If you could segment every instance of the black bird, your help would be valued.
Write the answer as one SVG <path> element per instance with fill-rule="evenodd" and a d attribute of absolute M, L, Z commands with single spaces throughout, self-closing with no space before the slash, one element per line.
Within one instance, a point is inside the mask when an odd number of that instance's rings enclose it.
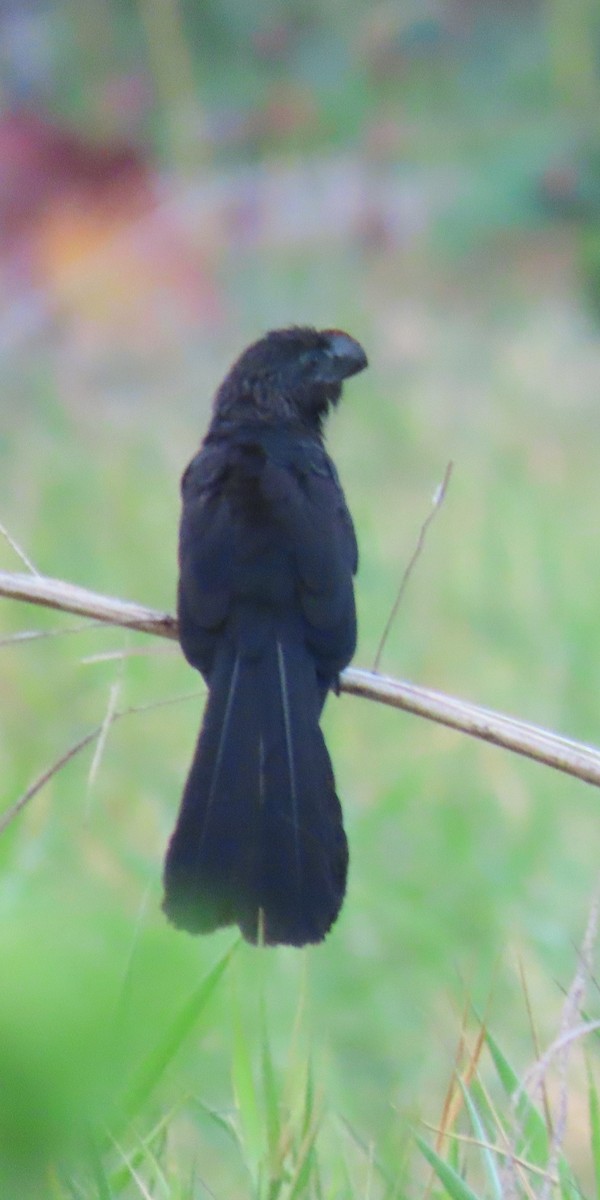
<path fill-rule="evenodd" d="M 183 507 L 180 531 L 178 609 L 180 642 L 187 660 L 201 672 L 209 688 L 204 720 L 165 861 L 163 909 L 175 926 L 196 934 L 237 923 L 247 941 L 300 946 L 321 941 L 337 917 L 345 894 L 348 850 L 332 768 L 318 721 L 329 689 L 338 690 L 339 673 L 351 659 L 357 642 L 353 579 L 357 566 L 357 546 L 352 522 L 334 466 L 323 446 L 323 424 L 329 408 L 339 400 L 343 380 L 368 366 L 363 348 L 344 331 L 295 327 L 273 331 L 244 351 L 218 389 L 208 434 L 182 478 Z"/>

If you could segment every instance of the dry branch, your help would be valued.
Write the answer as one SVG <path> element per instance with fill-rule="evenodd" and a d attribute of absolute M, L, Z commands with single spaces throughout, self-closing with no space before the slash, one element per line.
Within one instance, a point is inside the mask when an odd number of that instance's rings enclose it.
<path fill-rule="evenodd" d="M 177 623 L 174 617 L 138 604 L 92 592 L 87 589 L 45 576 L 0 572 L 0 595 L 83 616 L 105 623 L 137 630 L 164 637 L 177 638 Z"/>
<path fill-rule="evenodd" d="M 360 669 L 348 668 L 341 676 L 341 691 L 392 706 L 447 726 L 498 746 L 600 787 L 600 749 L 571 740 L 536 726 L 432 690 Z M 87 617 L 93 620 L 172 639 L 177 639 L 177 621 L 172 615 L 155 611 L 142 605 L 95 593 L 56 579 L 33 575 L 0 572 L 0 595 Z"/>

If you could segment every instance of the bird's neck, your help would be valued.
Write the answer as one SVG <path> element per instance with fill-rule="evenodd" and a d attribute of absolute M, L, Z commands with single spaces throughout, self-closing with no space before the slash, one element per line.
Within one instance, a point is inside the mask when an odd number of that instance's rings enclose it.
<path fill-rule="evenodd" d="M 259 442 L 267 448 L 270 443 L 285 440 L 311 440 L 319 444 L 323 443 L 323 434 L 320 421 L 303 422 L 298 420 L 273 422 L 254 414 L 242 420 L 232 416 L 224 417 L 215 414 L 209 428 L 206 440 L 235 439 L 236 441 L 249 439 Z"/>

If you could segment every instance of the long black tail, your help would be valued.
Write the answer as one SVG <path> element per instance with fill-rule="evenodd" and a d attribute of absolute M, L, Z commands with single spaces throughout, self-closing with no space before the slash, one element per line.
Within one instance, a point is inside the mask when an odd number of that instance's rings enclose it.
<path fill-rule="evenodd" d="M 204 720 L 183 796 L 178 821 L 166 854 L 164 912 L 176 926 L 196 934 L 237 923 L 247 941 L 300 945 L 321 941 L 338 915 L 345 892 L 348 850 L 330 759 L 318 723 L 321 701 L 313 662 L 302 645 L 274 639 L 257 658 L 243 657 L 224 643 L 213 673 Z"/>

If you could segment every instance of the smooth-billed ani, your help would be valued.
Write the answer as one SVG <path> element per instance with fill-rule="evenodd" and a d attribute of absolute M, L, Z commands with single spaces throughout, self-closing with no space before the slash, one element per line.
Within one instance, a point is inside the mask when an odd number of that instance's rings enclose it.
<path fill-rule="evenodd" d="M 345 892 L 348 850 L 332 767 L 318 722 L 326 697 L 354 652 L 357 633 L 352 579 L 357 567 L 357 548 L 353 526 L 333 463 L 323 447 L 323 425 L 329 406 L 338 403 L 344 379 L 367 367 L 363 348 L 343 331 L 294 327 L 271 332 L 241 354 L 217 392 L 208 434 L 182 478 L 183 509 L 180 529 L 178 610 L 180 643 L 187 660 L 201 672 L 209 687 L 204 719 L 166 859 L 164 911 L 175 925 L 196 934 L 237 923 L 247 941 L 300 946 L 322 940 L 339 913 Z"/>

